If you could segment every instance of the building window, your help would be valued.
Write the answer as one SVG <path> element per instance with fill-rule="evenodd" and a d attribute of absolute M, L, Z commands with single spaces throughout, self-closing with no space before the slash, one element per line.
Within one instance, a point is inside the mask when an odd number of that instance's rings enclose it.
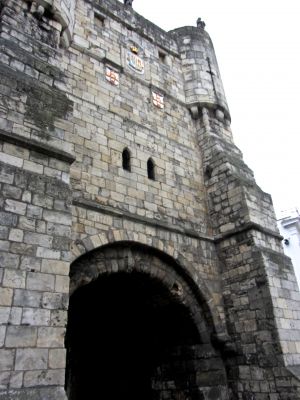
<path fill-rule="evenodd" d="M 125 148 L 122 153 L 122 163 L 123 169 L 130 172 L 131 171 L 130 154 L 130 150 L 129 152 L 128 148 Z"/>
<path fill-rule="evenodd" d="M 166 62 L 166 54 L 161 51 L 159 51 L 158 53 L 159 59 L 159 61 L 163 64 L 167 63 Z"/>
<path fill-rule="evenodd" d="M 94 25 L 96 29 L 101 30 L 105 25 L 105 17 L 101 14 L 96 11 L 94 13 Z"/>
<path fill-rule="evenodd" d="M 155 166 L 154 162 L 150 157 L 147 162 L 147 168 L 148 178 L 152 180 L 155 180 Z"/>

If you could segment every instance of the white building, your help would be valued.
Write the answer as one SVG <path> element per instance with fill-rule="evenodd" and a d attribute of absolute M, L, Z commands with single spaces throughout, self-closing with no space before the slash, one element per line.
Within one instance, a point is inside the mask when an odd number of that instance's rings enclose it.
<path fill-rule="evenodd" d="M 295 271 L 299 288 L 300 286 L 300 215 L 298 209 L 294 209 L 290 210 L 286 210 L 282 212 L 278 221 L 278 227 L 280 232 L 283 237 L 283 243 L 284 251 L 287 256 L 291 258 Z"/>

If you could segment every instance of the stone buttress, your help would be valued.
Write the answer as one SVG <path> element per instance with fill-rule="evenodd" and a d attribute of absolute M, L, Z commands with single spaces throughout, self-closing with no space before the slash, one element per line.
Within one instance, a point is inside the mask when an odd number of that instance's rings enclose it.
<path fill-rule="evenodd" d="M 234 145 L 230 128 L 230 117 L 211 40 L 203 28 L 183 27 L 170 32 L 177 40 L 182 60 L 186 86 L 186 99 L 196 124 L 200 150 L 203 158 L 203 171 L 207 193 L 208 211 L 216 247 L 222 267 L 223 296 L 228 332 L 235 347 L 235 355 L 230 355 L 227 360 L 229 382 L 234 393 L 242 398 L 299 398 L 299 353 L 300 323 L 299 319 L 300 295 L 291 260 L 283 254 L 280 236 L 278 230 L 271 197 L 257 186 L 252 172 L 243 161 L 241 151 Z"/>
<path fill-rule="evenodd" d="M 65 135 L 72 133 L 72 124 L 67 122 L 67 115 L 72 112 L 72 102 L 65 94 L 65 77 L 60 67 L 61 57 L 57 51 L 59 43 L 66 45 L 70 38 L 74 19 L 74 4 L 35 2 L 5 1 L 0 4 L 0 45 L 1 49 L 0 74 L 1 101 L 0 112 L 0 140 L 1 144 L 0 163 L 1 175 L 0 216 L 1 246 L 0 261 L 1 278 L 0 300 L 1 306 L 0 347 L 0 399 L 65 399 L 64 391 L 65 361 L 64 336 L 68 302 L 71 229 L 71 208 L 72 194 L 69 182 L 69 168 L 74 159 L 71 145 L 64 140 Z"/>

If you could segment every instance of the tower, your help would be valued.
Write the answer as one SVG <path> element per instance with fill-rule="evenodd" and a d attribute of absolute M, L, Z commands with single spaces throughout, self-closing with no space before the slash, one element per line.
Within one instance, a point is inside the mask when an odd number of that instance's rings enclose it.
<path fill-rule="evenodd" d="M 91 1 L 29 2 L 22 0 L 2 0 L 0 8 L 1 73 L 0 94 L 1 183 L 0 242 L 0 399 L 60 399 L 78 400 L 83 398 L 124 399 L 298 399 L 299 329 L 299 294 L 291 263 L 283 254 L 270 197 L 256 185 L 252 171 L 244 164 L 241 153 L 233 143 L 230 127 L 230 116 L 212 43 L 200 18 L 196 27 L 183 27 L 167 33 L 137 14 L 130 5 L 113 0 Z"/>

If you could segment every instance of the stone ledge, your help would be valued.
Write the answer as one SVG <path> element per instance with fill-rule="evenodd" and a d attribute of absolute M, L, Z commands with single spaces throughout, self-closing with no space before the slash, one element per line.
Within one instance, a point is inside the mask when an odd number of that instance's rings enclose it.
<path fill-rule="evenodd" d="M 255 223 L 248 223 L 243 227 L 231 230 L 229 232 L 212 237 L 207 235 L 201 234 L 195 231 L 182 228 L 180 228 L 172 224 L 168 224 L 167 222 L 155 221 L 155 220 L 125 211 L 114 208 L 110 206 L 106 206 L 90 200 L 82 199 L 73 199 L 73 206 L 77 206 L 110 215 L 127 219 L 136 222 L 142 223 L 159 229 L 163 229 L 169 231 L 179 234 L 188 236 L 192 238 L 208 241 L 217 244 L 238 234 L 254 230 L 258 231 L 280 240 L 284 239 L 281 235 L 273 231 L 263 227 Z"/>
<path fill-rule="evenodd" d="M 199 234 L 198 232 L 177 227 L 173 224 L 169 224 L 166 222 L 156 221 L 152 219 L 146 217 L 142 217 L 136 214 L 132 214 L 132 213 L 114 208 L 109 206 L 105 206 L 96 202 L 84 199 L 73 199 L 73 206 L 77 206 L 110 215 L 118 217 L 127 219 L 132 221 L 141 223 L 156 228 L 165 230 L 197 239 L 207 241 L 213 243 L 214 241 L 212 237 L 203 234 Z"/>
<path fill-rule="evenodd" d="M 300 366 L 298 363 L 297 365 L 289 366 L 286 367 L 286 368 L 296 379 L 300 381 Z"/>
<path fill-rule="evenodd" d="M 29 149 L 48 156 L 65 162 L 71 165 L 75 161 L 76 157 L 72 154 L 66 152 L 44 143 L 42 143 L 34 139 L 24 137 L 20 135 L 12 133 L 8 133 L 0 129 L 0 140 L 9 143 L 25 148 Z"/>
<path fill-rule="evenodd" d="M 256 223 L 250 222 L 249 222 L 242 227 L 230 230 L 227 232 L 223 234 L 217 235 L 214 239 L 215 243 L 217 244 L 238 234 L 250 231 L 251 230 L 255 230 L 270 236 L 274 237 L 275 239 L 279 239 L 280 241 L 284 238 L 281 235 L 274 231 L 263 227 Z"/>
<path fill-rule="evenodd" d="M 201 101 L 197 101 L 199 102 L 187 103 L 186 102 L 186 106 L 189 110 L 192 116 L 192 118 L 196 120 L 202 117 L 202 109 L 205 108 L 209 109 L 215 112 L 215 111 L 219 109 L 220 110 L 224 113 L 224 118 L 228 120 L 230 124 L 231 122 L 231 116 L 229 111 L 224 105 L 219 102 L 213 101 L 205 101 L 207 102 Z"/>

